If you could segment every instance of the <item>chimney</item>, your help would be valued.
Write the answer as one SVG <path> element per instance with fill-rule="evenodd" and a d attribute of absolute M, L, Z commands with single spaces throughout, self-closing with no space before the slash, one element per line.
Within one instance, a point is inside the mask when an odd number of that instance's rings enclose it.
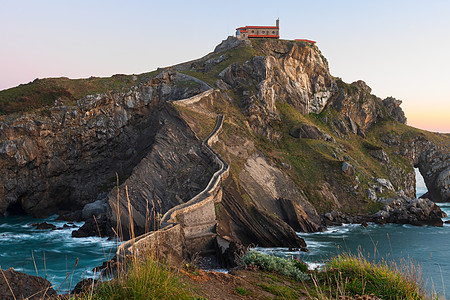
<path fill-rule="evenodd" d="M 279 18 L 277 18 L 276 23 L 276 27 L 279 27 Z"/>

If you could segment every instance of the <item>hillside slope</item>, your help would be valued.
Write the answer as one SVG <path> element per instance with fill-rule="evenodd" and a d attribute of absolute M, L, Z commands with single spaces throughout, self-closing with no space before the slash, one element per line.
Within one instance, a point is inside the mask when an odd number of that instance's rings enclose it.
<path fill-rule="evenodd" d="M 224 114 L 225 121 L 221 135 L 213 147 L 231 166 L 230 176 L 224 183 L 222 201 L 216 203 L 217 233 L 226 239 L 247 245 L 304 247 L 294 232 L 313 232 L 331 224 L 372 220 L 385 220 L 423 224 L 434 218 L 432 223 L 439 225 L 439 211 L 432 203 L 411 202 L 415 195 L 415 166 L 420 169 L 429 190 L 428 197 L 436 202 L 450 201 L 450 135 L 427 132 L 408 126 L 399 101 L 393 98 L 381 99 L 372 94 L 370 89 L 362 80 L 349 84 L 329 74 L 328 62 L 317 47 L 305 42 L 258 39 L 245 43 L 230 37 L 204 58 L 141 75 L 72 81 L 67 79 L 46 79 L 0 92 L 0 158 L 0 213 L 18 211 L 39 216 L 58 213 L 68 218 L 92 220 L 92 215 L 103 218 L 104 234 L 111 234 L 111 226 L 109 201 L 118 193 L 113 187 L 119 183 L 120 199 L 126 199 L 125 186 L 130 189 L 129 197 L 138 234 L 157 226 L 158 218 L 172 207 L 185 202 L 202 190 L 217 167 L 203 154 L 199 143 L 213 128 L 217 114 Z M 394 219 L 385 218 L 380 209 L 395 199 L 408 203 L 408 212 L 401 211 Z M 32 102 L 35 110 L 26 112 L 22 104 Z"/>

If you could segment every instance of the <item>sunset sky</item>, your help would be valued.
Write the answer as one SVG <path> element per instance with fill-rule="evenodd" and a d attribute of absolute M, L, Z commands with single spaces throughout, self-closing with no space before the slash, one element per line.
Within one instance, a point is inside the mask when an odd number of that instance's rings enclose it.
<path fill-rule="evenodd" d="M 278 1 L 98 1 L 12 1 L 0 0 L 0 89 L 5 89 L 40 78 L 49 77 L 63 77 L 77 78 L 93 76 L 110 76 L 114 74 L 137 74 L 200 57 L 212 51 L 217 44 L 228 36 L 234 34 L 235 28 L 247 25 L 274 25 L 276 17 L 280 18 L 281 39 L 305 38 L 316 40 L 319 47 L 329 62 L 331 73 L 347 82 L 363 79 L 371 88 L 374 94 L 382 98 L 392 96 L 403 101 L 402 106 L 408 118 L 409 125 L 433 131 L 450 132 L 450 5 L 450 1 L 442 0 L 418 1 L 409 0 L 371 1 L 332 0 Z"/>

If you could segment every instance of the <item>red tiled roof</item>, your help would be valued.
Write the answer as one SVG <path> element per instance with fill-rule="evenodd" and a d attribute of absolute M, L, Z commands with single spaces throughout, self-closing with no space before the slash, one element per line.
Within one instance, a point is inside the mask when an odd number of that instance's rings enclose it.
<path fill-rule="evenodd" d="M 315 41 L 314 41 L 306 39 L 295 39 L 295 41 L 306 42 L 308 42 L 314 44 L 317 42 Z"/>
<path fill-rule="evenodd" d="M 277 26 L 247 26 L 243 27 L 240 27 L 235 30 L 240 30 L 244 29 L 242 30 L 253 29 L 277 29 L 278 31 L 279 27 Z"/>

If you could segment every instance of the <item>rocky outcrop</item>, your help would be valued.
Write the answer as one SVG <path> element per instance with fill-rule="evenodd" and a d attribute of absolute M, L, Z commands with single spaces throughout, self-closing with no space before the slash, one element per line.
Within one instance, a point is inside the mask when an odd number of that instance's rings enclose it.
<path fill-rule="evenodd" d="M 428 199 L 413 199 L 405 197 L 387 199 L 388 204 L 383 209 L 372 216 L 372 221 L 383 224 L 387 223 L 410 224 L 418 226 L 428 225 L 435 226 L 443 226 L 442 218 L 447 216 L 436 204 Z"/>
<path fill-rule="evenodd" d="M 227 51 L 240 46 L 244 45 L 250 41 L 242 40 L 241 40 L 233 36 L 228 36 L 226 40 L 223 40 L 220 44 L 215 47 L 214 52 L 215 53 L 219 53 Z"/>
<path fill-rule="evenodd" d="M 253 130 L 275 140 L 279 138 L 279 133 L 272 131 L 269 124 L 272 120 L 279 120 L 275 102 L 287 102 L 304 114 L 312 112 L 319 113 L 324 107 L 331 95 L 334 87 L 332 79 L 328 69 L 328 63 L 316 48 L 309 46 L 305 43 L 278 43 L 271 41 L 263 41 L 264 45 L 258 48 L 267 55 L 255 57 L 243 64 L 232 64 L 220 73 L 220 79 L 238 92 L 242 97 L 242 108 L 249 117 L 249 123 Z M 251 86 L 258 86 L 257 93 L 252 91 Z"/>
<path fill-rule="evenodd" d="M 295 248 L 305 248 L 306 244 L 287 223 L 269 213 L 250 205 L 246 204 L 246 201 L 239 192 L 242 187 L 238 187 L 235 182 L 230 177 L 224 183 L 223 195 L 219 215 L 219 222 L 217 230 L 219 235 L 233 241 L 246 245 L 257 245 L 263 247 L 275 247 L 279 246 Z"/>
<path fill-rule="evenodd" d="M 392 147 L 398 147 L 398 154 L 407 158 L 412 166 L 418 167 L 424 179 L 428 192 L 425 196 L 435 202 L 450 202 L 450 146 L 447 144 L 438 144 L 426 138 L 424 134 L 419 133 L 409 139 L 404 139 L 399 135 L 389 133 L 381 137 L 381 141 L 387 146 Z M 411 185 L 409 189 L 414 194 L 415 180 L 415 176 L 412 169 L 410 175 L 405 181 Z"/>
<path fill-rule="evenodd" d="M 337 88 L 330 100 L 330 104 L 339 112 L 339 119 L 334 120 L 334 124 L 339 131 L 345 135 L 350 132 L 364 136 L 364 132 L 368 130 L 376 122 L 384 118 L 391 118 L 402 123 L 406 123 L 406 118 L 403 111 L 400 107 L 401 101 L 391 97 L 382 100 L 371 93 L 371 88 L 367 86 L 365 82 L 361 80 L 348 84 L 344 83 L 341 79 L 336 80 Z"/>
<path fill-rule="evenodd" d="M 277 216 L 291 226 L 294 230 L 304 232 L 312 232 L 317 231 L 320 222 L 320 218 L 315 209 L 305 198 L 305 197 L 295 185 L 293 181 L 284 173 L 280 170 L 270 165 L 262 155 L 256 152 L 248 158 L 244 168 L 239 175 L 239 179 L 240 183 L 253 201 L 255 205 L 259 210 L 269 212 Z"/>
<path fill-rule="evenodd" d="M 190 83 L 189 78 L 169 73 L 162 73 L 159 77 L 128 91 L 88 96 L 78 101 L 75 107 L 58 106 L 28 114 L 17 118 L 0 122 L 0 215 L 13 205 L 19 203 L 24 212 L 38 217 L 58 213 L 68 212 L 83 208 L 84 205 L 95 201 L 102 192 L 107 191 L 116 184 L 116 173 L 121 178 L 127 177 L 152 147 L 157 133 L 165 119 L 159 115 L 166 99 L 186 98 L 205 89 L 200 85 L 192 84 L 188 89 L 184 83 Z"/>
<path fill-rule="evenodd" d="M 294 137 L 298 138 L 319 139 L 323 139 L 324 135 L 322 131 L 320 131 L 317 127 L 310 125 L 305 124 L 298 127 L 296 128 L 290 132 L 290 135 Z"/>
<path fill-rule="evenodd" d="M 1 270 L 0 283 L 0 291 L 1 299 L 9 300 L 24 299 L 38 300 L 39 299 L 49 299 L 56 295 L 56 293 L 49 281 L 43 278 L 15 271 L 12 267 L 6 270 Z"/>

